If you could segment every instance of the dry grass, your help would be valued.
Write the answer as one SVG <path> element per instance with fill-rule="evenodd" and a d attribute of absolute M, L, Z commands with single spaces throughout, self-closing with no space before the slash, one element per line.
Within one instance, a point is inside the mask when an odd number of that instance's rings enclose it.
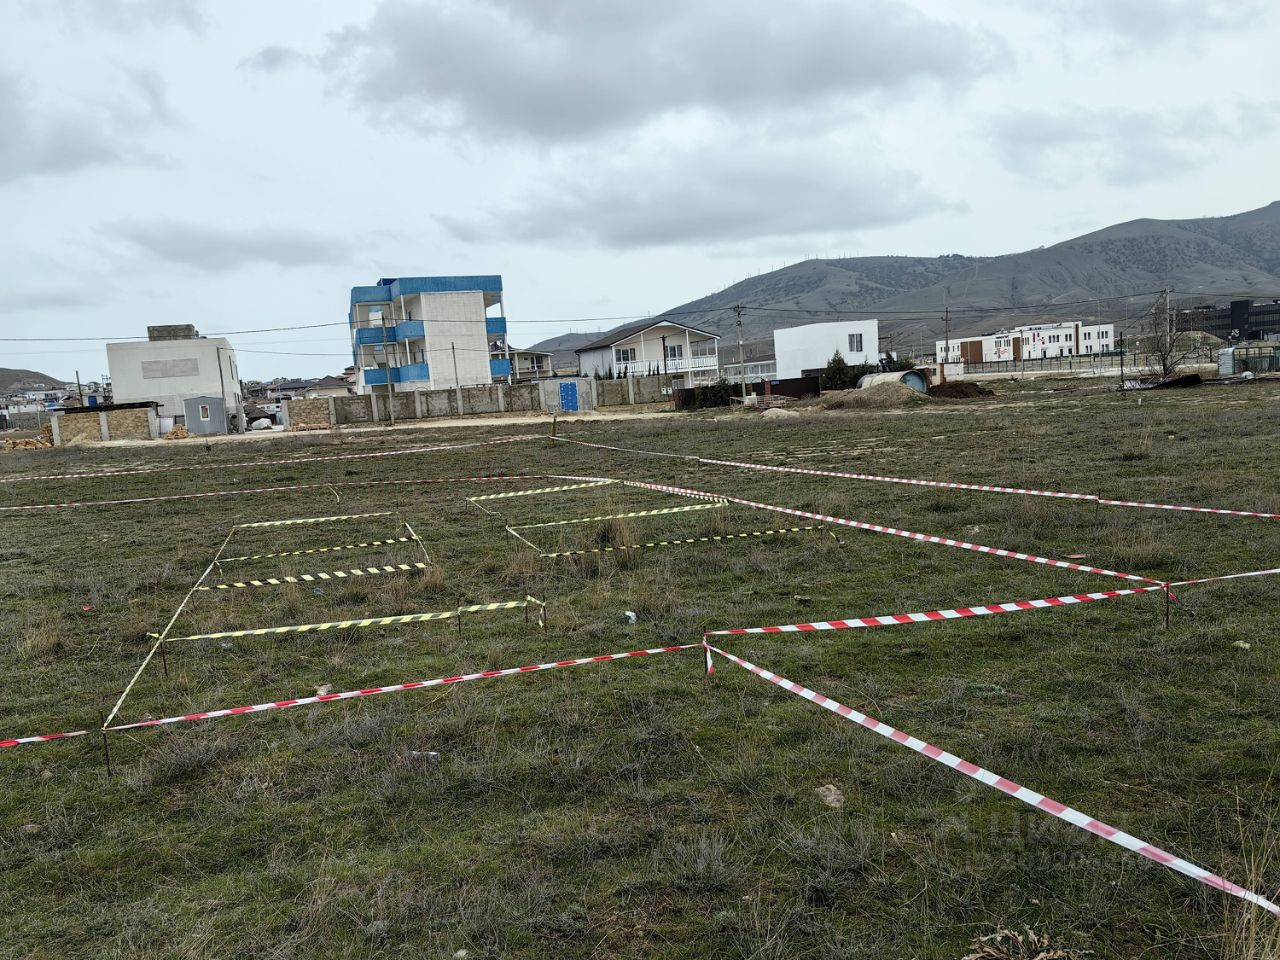
<path fill-rule="evenodd" d="M 69 649 L 64 629 L 60 622 L 46 620 L 29 627 L 23 635 L 16 641 L 15 648 L 18 656 L 25 660 L 48 660 Z"/>

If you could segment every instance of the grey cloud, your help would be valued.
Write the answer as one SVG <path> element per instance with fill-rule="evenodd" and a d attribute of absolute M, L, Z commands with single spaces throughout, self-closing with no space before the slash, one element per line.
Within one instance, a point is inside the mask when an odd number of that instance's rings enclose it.
<path fill-rule="evenodd" d="M 832 148 L 772 148 L 741 154 L 732 146 L 722 150 L 689 152 L 653 166 L 627 162 L 608 166 L 589 180 L 564 177 L 521 203 L 480 218 L 436 217 L 456 239 L 471 242 L 487 240 L 500 233 L 519 242 L 566 241 L 620 248 L 686 244 L 725 245 L 768 238 L 842 234 L 898 224 L 954 206 L 923 188 L 913 173 L 869 169 L 865 161 L 844 159 Z"/>
<path fill-rule="evenodd" d="M 339 238 L 301 229 L 264 226 L 232 229 L 164 219 L 118 221 L 106 226 L 107 234 L 156 259 L 211 273 L 228 272 L 252 263 L 265 263 L 287 268 L 334 264 L 350 253 L 349 244 Z"/>
<path fill-rule="evenodd" d="M 6 131 L 0 142 L 0 184 L 30 176 L 64 174 L 103 165 L 156 163 L 156 158 L 138 144 L 141 136 L 158 125 L 172 121 L 161 80 L 156 75 L 141 72 L 132 75 L 135 88 L 132 98 L 115 97 L 94 105 L 57 106 L 40 102 L 34 89 L 12 74 L 0 73 L 0 128 Z"/>
<path fill-rule="evenodd" d="M 239 65 L 241 69 L 266 73 L 273 73 L 310 63 L 311 58 L 297 50 L 279 45 L 270 45 L 262 48 L 252 55 L 241 60 Z"/>
<path fill-rule="evenodd" d="M 163 28 L 175 26 L 200 34 L 206 26 L 201 0 L 33 0 L 25 5 L 30 11 L 42 14 L 60 14 L 70 26 L 77 29 L 86 24 L 119 33 L 130 33 L 147 28 Z"/>
<path fill-rule="evenodd" d="M 1005 166 L 1015 174 L 1061 186 L 1094 179 L 1110 186 L 1131 186 L 1174 178 L 1209 163 L 1221 145 L 1250 130 L 1258 134 L 1274 128 L 1277 112 L 1273 103 L 1233 109 L 1226 105 L 1172 114 L 1070 107 L 1051 112 L 1021 111 L 1001 116 L 991 126 L 995 147 Z"/>
<path fill-rule="evenodd" d="M 1058 0 L 1057 11 L 1076 25 L 1091 30 L 1104 30 L 1124 39 L 1149 43 L 1181 37 L 1196 39 L 1207 33 L 1244 29 L 1256 22 L 1267 6 L 1262 0 Z"/>
<path fill-rule="evenodd" d="M 435 0 L 383 0 L 369 21 L 331 35 L 322 65 L 356 101 L 379 115 L 432 132 L 462 128 L 493 136 L 520 136 L 541 140 L 573 140 L 633 127 L 667 116 L 695 113 L 754 118 L 785 113 L 798 106 L 839 105 L 872 94 L 902 95 L 921 82 L 956 88 L 992 70 L 1009 56 L 1003 42 L 968 25 L 933 19 L 905 5 L 881 0 L 852 4 L 819 0 L 800 0 L 746 12 L 734 0 L 656 0 L 642 5 L 625 0 L 596 0 L 588 4 L 563 0 L 486 0 L 464 5 Z"/>

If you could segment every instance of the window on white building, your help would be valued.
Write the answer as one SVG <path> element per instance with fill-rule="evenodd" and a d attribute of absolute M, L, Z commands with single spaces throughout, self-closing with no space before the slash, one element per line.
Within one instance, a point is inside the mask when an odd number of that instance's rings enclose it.
<path fill-rule="evenodd" d="M 861 353 L 863 350 L 863 334 L 860 333 L 848 334 L 848 343 L 850 353 Z"/>
<path fill-rule="evenodd" d="M 698 358 L 715 357 L 717 354 L 717 341 L 710 339 L 691 341 L 691 357 Z"/>
<path fill-rule="evenodd" d="M 635 347 L 629 347 L 625 348 L 615 348 L 615 362 L 620 364 L 633 363 L 637 361 L 637 351 Z"/>
<path fill-rule="evenodd" d="M 666 356 L 668 360 L 678 360 L 683 358 L 684 344 L 675 344 L 666 346 Z"/>

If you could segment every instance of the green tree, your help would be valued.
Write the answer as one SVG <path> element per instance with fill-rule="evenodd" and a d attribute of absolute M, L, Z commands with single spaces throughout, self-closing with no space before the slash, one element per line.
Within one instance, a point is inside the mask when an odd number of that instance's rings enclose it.
<path fill-rule="evenodd" d="M 838 390 L 847 389 L 856 386 L 856 382 L 850 384 L 851 369 L 839 350 L 836 350 L 820 377 L 820 386 L 822 390 Z"/>

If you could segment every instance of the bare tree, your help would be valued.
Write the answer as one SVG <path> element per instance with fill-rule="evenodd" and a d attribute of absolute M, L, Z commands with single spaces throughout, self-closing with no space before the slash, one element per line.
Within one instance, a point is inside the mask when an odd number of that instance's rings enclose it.
<path fill-rule="evenodd" d="M 1175 376 L 1178 370 L 1190 360 L 1196 352 L 1195 338 L 1186 330 L 1180 330 L 1181 318 L 1186 312 L 1175 309 L 1170 296 L 1170 291 L 1165 290 L 1153 304 L 1147 321 L 1143 345 L 1162 381 Z"/>

